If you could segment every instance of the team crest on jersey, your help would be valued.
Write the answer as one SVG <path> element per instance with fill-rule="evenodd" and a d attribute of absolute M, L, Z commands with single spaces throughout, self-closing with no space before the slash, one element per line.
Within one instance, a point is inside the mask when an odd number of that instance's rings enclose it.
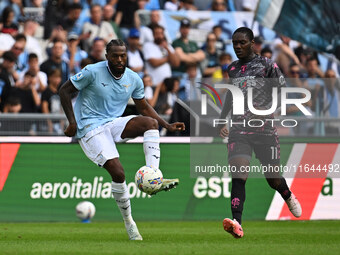
<path fill-rule="evenodd" d="M 74 81 L 78 81 L 84 77 L 82 72 L 80 72 L 76 74 L 73 76 L 73 79 Z"/>
<path fill-rule="evenodd" d="M 125 88 L 126 92 L 128 92 L 128 88 L 132 85 L 131 84 L 125 85 L 123 83 L 123 85 Z"/>

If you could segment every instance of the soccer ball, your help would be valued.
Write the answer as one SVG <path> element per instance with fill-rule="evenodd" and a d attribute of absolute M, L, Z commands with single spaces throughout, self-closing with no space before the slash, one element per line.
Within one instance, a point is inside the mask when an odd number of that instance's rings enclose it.
<path fill-rule="evenodd" d="M 88 201 L 83 201 L 79 203 L 78 203 L 76 207 L 76 216 L 83 221 L 88 221 L 92 218 L 94 217 L 96 210 L 94 204 Z"/>
<path fill-rule="evenodd" d="M 150 195 L 154 193 L 156 191 L 162 186 L 163 180 L 163 175 L 161 171 L 162 170 L 152 168 L 147 166 L 142 166 L 137 172 L 135 176 L 135 182 L 137 186 L 141 191 L 146 193 Z"/>

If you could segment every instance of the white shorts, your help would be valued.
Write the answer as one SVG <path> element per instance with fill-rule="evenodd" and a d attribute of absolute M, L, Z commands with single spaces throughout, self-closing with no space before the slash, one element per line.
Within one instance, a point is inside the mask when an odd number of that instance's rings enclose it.
<path fill-rule="evenodd" d="M 110 122 L 109 122 L 90 131 L 83 137 L 79 141 L 79 143 L 84 152 L 89 159 L 96 164 L 101 167 L 104 165 L 107 160 L 120 157 L 116 147 L 115 143 L 119 142 L 123 142 L 129 139 L 122 139 L 121 135 L 128 121 L 137 116 L 135 115 L 129 115 L 131 116 L 121 117 L 117 118 Z"/>

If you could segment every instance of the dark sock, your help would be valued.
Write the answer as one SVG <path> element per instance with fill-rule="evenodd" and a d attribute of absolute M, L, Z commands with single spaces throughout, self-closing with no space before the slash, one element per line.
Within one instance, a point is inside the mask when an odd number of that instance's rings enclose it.
<path fill-rule="evenodd" d="M 231 199 L 231 209 L 233 218 L 236 219 L 241 225 L 241 220 L 242 216 L 243 206 L 245 199 L 245 182 L 243 179 L 233 178 L 232 180 Z"/>
<path fill-rule="evenodd" d="M 267 179 L 268 182 L 271 187 L 279 192 L 283 199 L 286 200 L 291 196 L 291 192 L 288 187 L 286 181 L 282 176 L 281 178 L 277 178 Z"/>

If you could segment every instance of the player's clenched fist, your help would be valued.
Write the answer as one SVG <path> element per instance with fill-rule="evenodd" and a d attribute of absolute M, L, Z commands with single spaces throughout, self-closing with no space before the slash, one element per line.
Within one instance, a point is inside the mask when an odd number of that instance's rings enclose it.
<path fill-rule="evenodd" d="M 65 129 L 64 134 L 69 137 L 71 137 L 75 136 L 77 130 L 77 126 L 76 123 L 71 123 L 73 124 L 69 124 L 67 128 Z"/>

